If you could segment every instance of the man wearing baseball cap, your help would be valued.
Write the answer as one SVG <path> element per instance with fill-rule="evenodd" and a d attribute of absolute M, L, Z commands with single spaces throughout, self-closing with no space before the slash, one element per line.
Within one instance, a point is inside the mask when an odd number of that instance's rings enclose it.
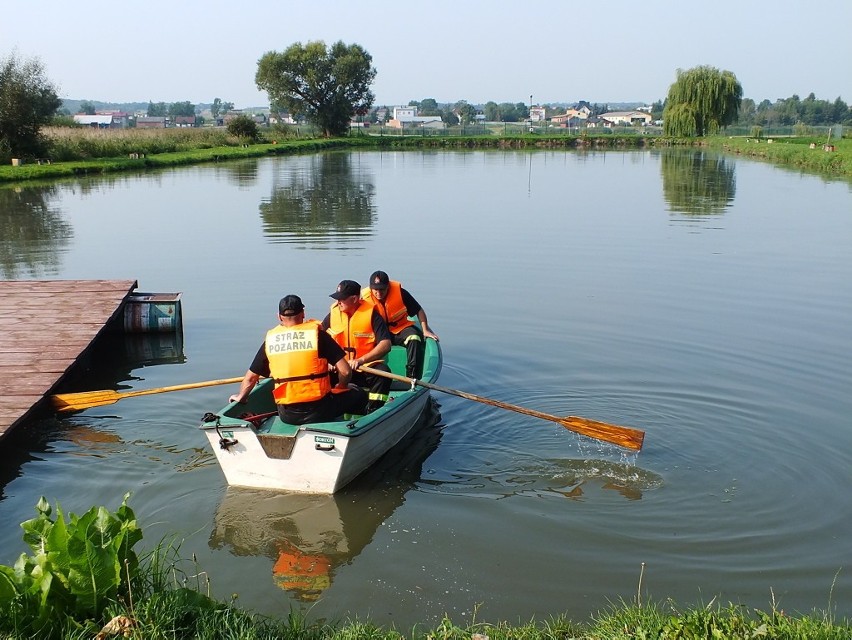
<path fill-rule="evenodd" d="M 244 402 L 261 377 L 274 377 L 273 395 L 282 421 L 295 425 L 331 421 L 346 413 L 362 413 L 367 401 L 367 394 L 359 388 L 349 386 L 352 372 L 343 350 L 322 327 L 318 320 L 304 320 L 304 304 L 297 295 L 288 295 L 280 300 L 278 312 L 279 324 L 268 332 L 241 384 L 240 391 L 229 398 L 231 402 Z M 338 375 L 334 387 L 330 375 L 330 362 Z"/>
<path fill-rule="evenodd" d="M 391 335 L 384 320 L 375 309 L 371 302 L 360 299 L 361 287 L 357 282 L 344 279 L 330 296 L 335 301 L 331 306 L 330 311 L 323 321 L 322 325 L 346 354 L 350 366 L 353 371 L 352 381 L 355 385 L 368 387 L 368 397 L 367 412 L 373 411 L 384 405 L 388 398 L 391 383 L 390 379 L 358 371 L 362 364 L 387 372 L 391 371 L 384 362 L 385 357 L 391 348 Z"/>
<path fill-rule="evenodd" d="M 363 299 L 371 301 L 379 313 L 385 320 L 392 335 L 392 345 L 404 346 L 407 352 L 406 375 L 410 378 L 417 378 L 421 375 L 424 350 L 423 337 L 438 340 L 438 336 L 429 328 L 426 312 L 412 295 L 397 281 L 391 280 L 385 271 L 376 271 L 370 276 L 369 285 L 360 292 Z M 410 317 L 415 317 L 419 319 L 422 331 L 414 324 Z"/>

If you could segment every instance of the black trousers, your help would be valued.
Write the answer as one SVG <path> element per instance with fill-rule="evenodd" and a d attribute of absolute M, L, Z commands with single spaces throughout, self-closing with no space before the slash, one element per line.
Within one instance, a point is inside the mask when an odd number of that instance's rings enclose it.
<path fill-rule="evenodd" d="M 336 393 L 330 393 L 318 401 L 292 404 L 288 405 L 278 404 L 278 411 L 280 419 L 289 424 L 300 425 L 313 423 L 333 421 L 344 414 L 364 414 L 368 401 L 367 393 L 363 389 L 350 387 L 348 391 Z"/>
<path fill-rule="evenodd" d="M 369 413 L 384 405 L 388 398 L 389 393 L 392 380 L 384 377 L 371 374 L 356 370 L 353 374 L 351 382 L 360 387 L 366 388 L 368 399 L 365 412 Z M 371 364 L 371 368 L 387 372 L 391 371 L 384 362 Z"/>
<path fill-rule="evenodd" d="M 419 379 L 422 373 L 425 345 L 423 334 L 417 326 L 409 326 L 392 335 L 392 344 L 396 346 L 405 346 L 407 355 L 406 366 L 406 377 Z"/>

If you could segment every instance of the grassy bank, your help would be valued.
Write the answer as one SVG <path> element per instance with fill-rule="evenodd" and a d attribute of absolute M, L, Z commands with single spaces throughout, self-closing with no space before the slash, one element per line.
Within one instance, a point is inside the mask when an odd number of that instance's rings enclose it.
<path fill-rule="evenodd" d="M 20 166 L 0 165 L 0 181 L 11 182 L 58 178 L 160 168 L 263 156 L 278 153 L 298 153 L 338 147 L 346 143 L 342 140 L 308 139 L 266 140 L 250 144 L 227 134 L 223 129 L 186 129 L 102 131 L 87 129 L 50 129 L 45 133 L 51 142 L 49 158 L 26 162 Z"/>
<path fill-rule="evenodd" d="M 475 621 L 461 627 L 446 617 L 435 627 L 418 626 L 404 631 L 380 627 L 367 621 L 311 622 L 293 612 L 284 620 L 265 617 L 238 607 L 236 594 L 226 603 L 209 597 L 210 578 L 193 563 L 180 558 L 178 546 L 162 542 L 150 553 L 138 556 L 134 548 L 144 537 L 126 496 L 116 512 L 95 506 L 83 515 L 64 514 L 59 505 L 50 505 L 43 497 L 36 506 L 37 517 L 22 523 L 23 538 L 33 553 L 21 555 L 14 567 L 0 565 L 0 639 L 56 638 L 71 639 L 120 637 L 152 639 L 196 639 L 381 640 L 571 640 L 617 640 L 661 638 L 752 639 L 756 638 L 848 640 L 852 635 L 849 620 L 835 620 L 831 614 L 817 612 L 804 616 L 786 614 L 773 605 L 769 611 L 753 610 L 740 606 L 701 605 L 682 609 L 672 602 L 643 604 L 637 594 L 636 604 L 623 602 L 578 624 L 559 614 L 546 620 L 514 623 Z"/>
<path fill-rule="evenodd" d="M 602 614 L 589 624 L 579 625 L 559 616 L 539 623 L 534 621 L 521 624 L 483 622 L 459 627 L 449 618 L 432 628 L 418 627 L 406 632 L 357 621 L 340 624 L 312 624 L 293 614 L 284 622 L 249 614 L 231 606 L 210 602 L 184 591 L 143 603 L 140 610 L 144 617 L 125 617 L 131 627 L 129 637 L 151 639 L 201 638 L 242 640 L 257 638 L 303 640 L 612 640 L 668 639 L 747 640 L 764 638 L 798 640 L 849 640 L 852 627 L 812 618 L 798 618 L 780 614 L 749 613 L 732 606 L 725 608 L 714 607 L 694 609 L 672 614 L 657 606 L 642 608 L 626 607 Z M 85 631 L 70 628 L 59 637 L 69 639 L 91 638 L 98 629 L 94 626 Z M 148 618 L 150 610 L 157 610 L 153 618 Z"/>
<path fill-rule="evenodd" d="M 708 147 L 731 153 L 826 175 L 844 176 L 852 178 L 852 139 L 832 140 L 830 149 L 826 151 L 826 140 L 810 137 L 772 138 L 764 139 L 741 137 L 728 137 L 718 136 L 707 139 L 706 143 Z"/>
<path fill-rule="evenodd" d="M 35 638 L 54 638 L 66 640 L 114 637 L 126 637 L 153 640 L 203 639 L 336 640 L 636 640 L 660 639 L 753 640 L 763 638 L 781 640 L 850 640 L 852 628 L 848 620 L 833 620 L 827 614 L 791 615 L 779 610 L 760 611 L 734 605 L 723 606 L 716 604 L 682 608 L 671 602 L 638 605 L 621 603 L 595 615 L 585 622 L 575 622 L 562 615 L 520 622 L 473 622 L 460 625 L 446 617 L 435 626 L 418 625 L 408 630 L 383 627 L 364 620 L 349 620 L 341 622 L 311 622 L 293 611 L 284 619 L 271 618 L 240 608 L 236 601 L 218 602 L 194 589 L 177 586 L 140 597 L 132 606 L 115 603 L 108 607 L 100 619 L 78 619 L 68 616 L 41 632 L 24 629 L 5 628 L 0 636 L 9 640 L 31 640 Z M 112 628 L 120 633 L 107 633 Z"/>
<path fill-rule="evenodd" d="M 264 131 L 262 140 L 248 144 L 220 129 L 181 129 L 106 131 L 59 128 L 46 130 L 51 152 L 41 163 L 30 161 L 18 166 L 0 165 L 0 182 L 13 182 L 171 167 L 244 158 L 301 153 L 336 148 L 412 149 L 618 149 L 698 145 L 829 175 L 852 177 L 852 139 L 834 141 L 834 151 L 823 151 L 823 142 L 812 138 L 780 138 L 765 140 L 721 136 L 696 140 L 676 140 L 646 135 L 595 134 L 591 135 L 540 134 L 451 136 L 437 135 L 363 135 L 334 139 L 288 137 L 285 131 Z"/>

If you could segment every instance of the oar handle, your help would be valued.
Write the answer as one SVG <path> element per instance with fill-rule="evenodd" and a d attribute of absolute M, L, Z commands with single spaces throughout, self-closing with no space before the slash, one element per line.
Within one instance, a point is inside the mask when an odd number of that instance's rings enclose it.
<path fill-rule="evenodd" d="M 151 389 L 125 392 L 120 392 L 121 397 L 133 397 L 182 390 L 227 384 L 238 383 L 242 381 L 244 377 L 236 377 L 234 378 L 222 379 L 177 385 L 163 387 Z"/>

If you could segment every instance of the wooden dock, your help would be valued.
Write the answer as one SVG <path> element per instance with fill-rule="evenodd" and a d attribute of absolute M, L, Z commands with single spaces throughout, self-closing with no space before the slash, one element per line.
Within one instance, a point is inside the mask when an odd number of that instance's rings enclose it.
<path fill-rule="evenodd" d="M 126 297 L 138 286 L 134 280 L 83 280 L 23 281 L 0 281 L 0 391 L 0 440 L 44 404 L 63 378 L 106 326 L 121 313 Z"/>

